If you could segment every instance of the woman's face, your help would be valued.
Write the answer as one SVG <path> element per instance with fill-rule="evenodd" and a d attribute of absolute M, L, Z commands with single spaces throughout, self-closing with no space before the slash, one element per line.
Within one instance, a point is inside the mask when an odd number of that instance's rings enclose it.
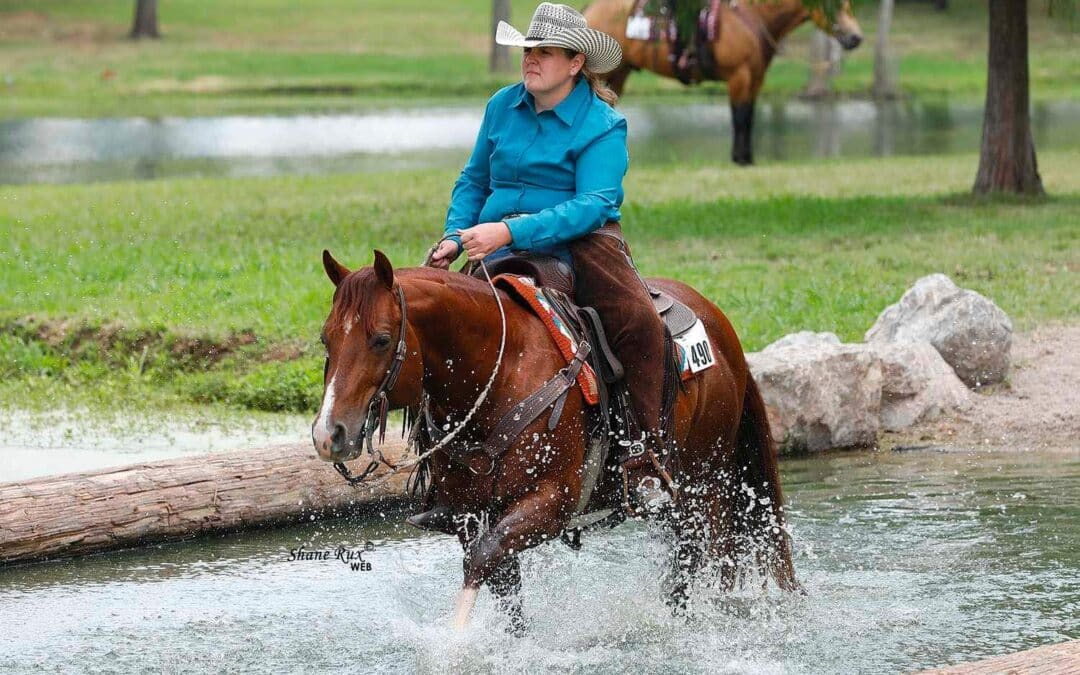
<path fill-rule="evenodd" d="M 584 62 L 584 56 L 579 53 L 570 58 L 562 48 L 552 47 L 525 47 L 522 59 L 522 76 L 526 89 L 535 96 L 554 92 L 567 86 L 579 72 Z"/>

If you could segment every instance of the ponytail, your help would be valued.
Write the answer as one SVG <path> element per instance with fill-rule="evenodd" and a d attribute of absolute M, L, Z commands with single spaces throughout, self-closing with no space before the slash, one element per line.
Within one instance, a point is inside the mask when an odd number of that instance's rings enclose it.
<path fill-rule="evenodd" d="M 583 67 L 580 74 L 585 78 L 593 92 L 603 101 L 610 106 L 614 107 L 619 97 L 598 74 L 588 69 Z"/>
<path fill-rule="evenodd" d="M 578 75 L 579 79 L 584 78 L 588 83 L 591 89 L 599 98 L 610 106 L 614 107 L 619 97 L 608 85 L 606 80 L 602 79 L 600 75 L 583 66 Z M 564 48 L 564 51 L 569 58 L 576 56 L 580 52 L 570 49 Z"/>

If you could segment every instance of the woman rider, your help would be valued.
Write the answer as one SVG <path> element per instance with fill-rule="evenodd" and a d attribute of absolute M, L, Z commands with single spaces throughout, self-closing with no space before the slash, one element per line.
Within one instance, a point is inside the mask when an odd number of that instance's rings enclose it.
<path fill-rule="evenodd" d="M 654 310 L 648 290 L 636 271 L 619 228 L 623 178 L 628 166 L 625 118 L 611 106 L 617 98 L 596 76 L 613 70 L 621 62 L 621 50 L 615 38 L 588 27 L 584 16 L 568 6 L 542 2 L 536 9 L 526 37 L 503 21 L 497 26 L 496 43 L 523 47 L 522 82 L 500 90 L 489 100 L 474 150 L 454 187 L 445 225 L 446 239 L 437 247 L 429 264 L 444 269 L 464 251 L 470 261 L 493 260 L 518 251 L 555 256 L 575 266 L 578 304 L 597 309 L 612 348 L 624 366 L 626 385 L 647 443 L 658 451 L 665 328 Z M 409 521 L 415 525 L 443 530 L 437 510 L 415 515 Z"/>

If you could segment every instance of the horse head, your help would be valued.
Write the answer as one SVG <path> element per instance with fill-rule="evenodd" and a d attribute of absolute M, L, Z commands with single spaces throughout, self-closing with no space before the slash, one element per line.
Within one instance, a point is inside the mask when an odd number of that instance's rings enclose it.
<path fill-rule="evenodd" d="M 376 250 L 374 265 L 352 272 L 335 260 L 328 250 L 323 252 L 323 263 L 327 275 L 336 287 L 331 310 L 322 330 L 321 339 L 326 349 L 323 402 L 312 427 L 312 439 L 318 455 L 326 461 L 343 462 L 355 458 L 361 453 L 366 435 L 370 435 L 388 410 L 414 404 L 420 397 L 422 369 L 419 358 L 408 359 L 407 354 L 417 354 L 419 350 L 416 336 L 408 327 L 404 292 L 395 281 L 393 268 L 384 254 Z"/>
<path fill-rule="evenodd" d="M 861 28 L 851 10 L 850 0 L 843 0 L 833 17 L 831 23 L 827 12 L 820 6 L 810 10 L 810 19 L 820 29 L 836 39 L 845 50 L 850 50 L 859 46 L 863 39 Z"/>

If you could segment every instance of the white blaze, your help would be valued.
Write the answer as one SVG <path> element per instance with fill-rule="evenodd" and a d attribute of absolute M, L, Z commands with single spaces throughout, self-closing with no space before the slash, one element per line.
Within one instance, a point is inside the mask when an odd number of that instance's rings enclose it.
<path fill-rule="evenodd" d="M 327 385 L 321 409 L 313 428 L 313 439 L 317 448 L 329 449 L 329 441 L 331 434 L 329 426 L 331 413 L 333 408 L 335 397 L 335 386 L 336 374 Z"/>

